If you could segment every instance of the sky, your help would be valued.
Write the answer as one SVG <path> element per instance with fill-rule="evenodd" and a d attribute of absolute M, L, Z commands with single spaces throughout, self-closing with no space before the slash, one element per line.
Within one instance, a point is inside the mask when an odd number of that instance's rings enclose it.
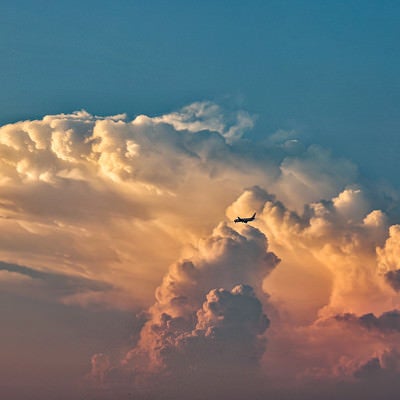
<path fill-rule="evenodd" d="M 83 1 L 56 2 L 52 1 L 3 1 L 0 6 L 0 311 L 2 322 L 0 333 L 0 394 L 7 399 L 153 399 L 252 398 L 313 399 L 398 398 L 400 367 L 400 219 L 398 169 L 400 80 L 399 26 L 400 6 L 396 1 L 202 1 Z M 248 224 L 234 224 L 233 219 L 256 214 L 256 220 Z"/>

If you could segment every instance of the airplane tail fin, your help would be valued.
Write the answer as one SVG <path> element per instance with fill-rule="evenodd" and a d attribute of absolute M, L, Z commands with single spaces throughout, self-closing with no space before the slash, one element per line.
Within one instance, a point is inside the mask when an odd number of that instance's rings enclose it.
<path fill-rule="evenodd" d="M 256 215 L 256 213 L 254 213 L 252 217 L 252 219 L 254 219 Z"/>

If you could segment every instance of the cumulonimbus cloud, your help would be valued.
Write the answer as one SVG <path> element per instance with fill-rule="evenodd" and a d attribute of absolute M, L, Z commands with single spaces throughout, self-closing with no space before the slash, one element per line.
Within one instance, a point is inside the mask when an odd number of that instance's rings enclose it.
<path fill-rule="evenodd" d="M 226 119 L 220 107 L 211 103 L 195 103 L 178 112 L 153 118 L 141 115 L 129 122 L 124 115 L 98 117 L 82 111 L 71 114 L 49 115 L 40 120 L 19 122 L 0 127 L 0 180 L 2 187 L 0 203 L 0 258 L 6 262 L 33 267 L 43 271 L 54 271 L 101 281 L 114 286 L 115 290 L 103 295 L 99 293 L 82 293 L 66 298 L 66 302 L 109 304 L 120 307 L 131 307 L 133 303 L 151 303 L 152 293 L 165 271 L 165 267 L 178 258 L 184 245 L 206 235 L 224 218 L 225 208 L 248 186 L 257 185 L 270 188 L 293 206 L 334 194 L 355 178 L 355 167 L 349 163 L 335 164 L 326 152 L 317 148 L 287 150 L 284 143 L 255 145 L 235 134 L 251 127 L 250 116 L 244 112 L 232 113 Z M 315 169 L 320 170 L 320 179 L 314 179 Z"/>
<path fill-rule="evenodd" d="M 399 279 L 399 226 L 391 224 L 391 215 L 385 211 L 386 196 L 358 182 L 357 168 L 349 161 L 336 158 L 320 146 L 304 146 L 293 132 L 278 132 L 263 142 L 255 143 L 244 135 L 255 123 L 251 115 L 243 111 L 224 114 L 221 106 L 206 102 L 193 104 L 173 113 L 155 117 L 141 115 L 130 121 L 123 115 L 98 117 L 82 111 L 71 114 L 49 115 L 40 120 L 19 122 L 0 127 L 0 260 L 11 265 L 24 266 L 36 276 L 71 277 L 68 293 L 57 294 L 57 300 L 67 304 L 147 310 L 148 319 L 138 344 L 131 348 L 120 363 L 111 362 L 105 354 L 92 358 L 93 374 L 102 385 L 128 377 L 134 382 L 147 373 L 177 371 L 183 356 L 193 360 L 192 368 L 201 368 L 203 360 L 195 360 L 195 354 L 201 354 L 214 365 L 245 362 L 246 355 L 268 375 L 281 371 L 281 377 L 350 376 L 370 360 L 381 356 L 389 348 L 397 352 L 392 333 L 385 331 L 379 336 L 357 324 L 343 324 L 334 316 L 348 314 L 357 319 L 367 314 L 382 315 L 400 308 Z M 34 295 L 37 282 L 19 271 L 2 271 L 2 281 L 23 285 Z M 258 213 L 251 226 L 233 225 L 233 218 Z M 352 346 L 347 346 L 336 334 L 353 331 Z M 285 345 L 294 350 L 294 361 L 288 369 L 290 357 L 281 350 Z M 329 346 L 333 349 L 322 356 L 321 349 Z M 356 337 L 359 333 L 363 339 L 358 347 Z M 217 358 L 216 348 L 223 348 Z"/>
<path fill-rule="evenodd" d="M 181 260 L 171 265 L 156 293 L 156 301 L 147 312 L 148 320 L 142 330 L 140 339 L 119 363 L 112 365 L 108 363 L 106 369 L 103 354 L 93 356 L 90 380 L 109 388 L 120 387 L 121 377 L 124 383 L 133 390 L 144 390 L 147 395 L 154 395 L 154 385 L 162 386 L 171 396 L 171 386 L 183 387 L 174 394 L 180 396 L 189 395 L 187 387 L 195 375 L 197 384 L 208 384 L 225 394 L 232 390 L 231 384 L 224 388 L 219 385 L 226 380 L 241 379 L 243 386 L 240 393 L 251 390 L 248 379 L 243 380 L 243 376 L 257 375 L 266 344 L 265 332 L 270 322 L 262 307 L 267 298 L 262 289 L 262 281 L 280 263 L 275 254 L 269 252 L 266 238 L 260 231 L 249 226 L 240 232 L 223 223 L 216 227 L 210 236 L 202 241 Z"/>

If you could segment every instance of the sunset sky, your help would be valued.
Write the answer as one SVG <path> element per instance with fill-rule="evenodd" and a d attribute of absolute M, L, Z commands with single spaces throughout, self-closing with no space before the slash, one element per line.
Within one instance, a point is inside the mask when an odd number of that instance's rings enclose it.
<path fill-rule="evenodd" d="M 202 1 L 73 1 L 63 2 L 4 0 L 0 6 L 0 241 L 0 397 L 11 400 L 244 399 L 397 399 L 400 386 L 400 195 L 399 172 L 400 90 L 400 5 L 393 1 Z M 255 214 L 257 219 L 248 224 L 234 224 L 233 219 Z"/>

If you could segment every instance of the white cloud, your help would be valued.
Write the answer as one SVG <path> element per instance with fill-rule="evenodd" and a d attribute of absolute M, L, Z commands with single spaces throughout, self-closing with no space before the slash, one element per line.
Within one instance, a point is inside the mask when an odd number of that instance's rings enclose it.
<path fill-rule="evenodd" d="M 188 106 L 183 107 L 180 111 L 154 118 L 154 121 L 172 125 L 177 131 L 186 130 L 193 132 L 199 132 L 203 130 L 214 131 L 222 135 L 229 143 L 241 138 L 245 131 L 252 129 L 254 125 L 254 118 L 246 111 L 240 110 L 235 113 L 224 113 L 220 106 L 211 102 L 195 102 Z"/>

